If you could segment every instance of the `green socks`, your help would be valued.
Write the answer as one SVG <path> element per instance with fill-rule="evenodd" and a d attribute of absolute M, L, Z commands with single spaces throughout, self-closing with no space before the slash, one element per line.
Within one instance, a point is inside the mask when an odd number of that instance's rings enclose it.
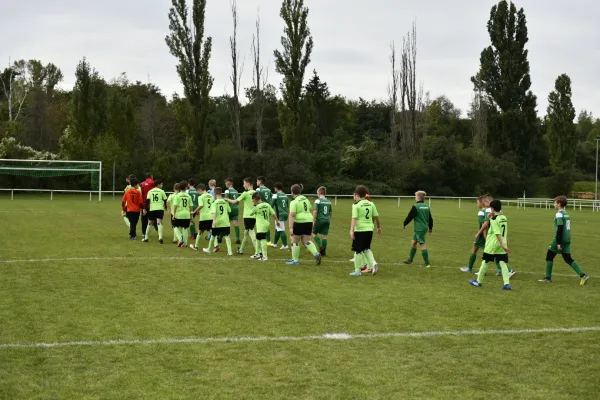
<path fill-rule="evenodd" d="M 322 239 L 322 243 L 321 248 L 325 251 L 327 248 L 328 240 L 326 239 Z"/>
<path fill-rule="evenodd" d="M 577 263 L 578 262 L 573 261 L 573 264 L 572 262 L 571 267 L 580 277 L 584 275 L 584 273 L 581 269 Z"/>
<path fill-rule="evenodd" d="M 273 244 L 277 244 L 280 238 L 281 234 L 281 232 L 280 231 L 276 231 L 275 234 L 273 242 Z"/>
<path fill-rule="evenodd" d="M 469 271 L 472 271 L 474 264 L 476 260 L 477 255 L 476 254 L 472 254 L 469 259 L 469 262 L 468 267 Z"/>
<path fill-rule="evenodd" d="M 505 262 L 501 261 L 500 263 L 503 281 L 505 286 L 510 284 L 509 269 L 508 265 Z"/>
<path fill-rule="evenodd" d="M 314 256 L 318 253 L 318 251 L 314 243 L 313 242 L 309 242 L 306 246 L 309 252 Z"/>
<path fill-rule="evenodd" d="M 416 254 L 417 249 L 416 248 L 412 248 L 411 247 L 410 252 L 409 258 L 411 261 L 415 259 L 414 258 Z"/>
<path fill-rule="evenodd" d="M 198 247 L 201 239 L 202 239 L 203 232 L 198 232 L 198 234 L 195 240 L 195 246 Z M 212 240 L 210 240 L 209 243 L 212 243 Z"/>
<path fill-rule="evenodd" d="M 376 262 L 374 258 L 373 252 L 369 249 L 370 250 L 366 250 L 363 254 L 363 259 L 367 258 L 366 259 L 366 263 L 370 269 L 372 267 Z"/>
<path fill-rule="evenodd" d="M 488 268 L 488 264 L 484 261 L 483 260 L 479 271 L 477 282 L 481 284 L 482 284 L 486 274 Z"/>
<path fill-rule="evenodd" d="M 193 237 L 194 237 L 194 236 L 196 232 L 196 228 L 195 223 L 190 226 L 190 236 Z"/>
<path fill-rule="evenodd" d="M 545 277 L 549 279 L 551 279 L 553 267 L 553 261 L 547 261 L 546 264 L 546 273 Z"/>
<path fill-rule="evenodd" d="M 123 216 L 123 219 L 125 223 L 128 226 L 126 227 L 130 227 L 130 222 L 127 216 Z"/>
<path fill-rule="evenodd" d="M 234 229 L 236 237 L 236 241 L 239 241 L 240 239 L 240 230 L 239 226 L 234 226 Z"/>
<path fill-rule="evenodd" d="M 322 241 L 320 237 L 319 236 L 315 236 L 313 239 L 319 249 L 322 248 Z"/>
<path fill-rule="evenodd" d="M 281 238 L 283 246 L 288 246 L 287 234 L 285 232 L 281 232 Z"/>
<path fill-rule="evenodd" d="M 291 252 L 292 250 L 292 258 L 295 262 L 299 262 L 300 251 L 300 247 L 299 246 L 297 243 L 294 243 L 293 242 Z"/>
<path fill-rule="evenodd" d="M 268 258 L 267 251 L 268 247 L 267 242 L 267 240 L 260 240 L 260 246 L 262 250 L 262 255 L 264 259 Z"/>
<path fill-rule="evenodd" d="M 255 253 L 253 254 L 258 255 L 260 252 L 260 245 L 257 240 L 256 238 L 256 234 L 255 230 L 250 230 L 249 233 L 250 237 L 252 241 L 253 247 L 254 245 Z"/>
<path fill-rule="evenodd" d="M 427 249 L 421 251 L 423 259 L 424 259 L 425 265 L 429 265 L 430 264 L 429 260 L 428 251 Z"/>
<path fill-rule="evenodd" d="M 233 255 L 232 251 L 232 247 L 231 238 L 229 235 L 225 237 L 226 244 L 228 253 L 228 255 Z"/>

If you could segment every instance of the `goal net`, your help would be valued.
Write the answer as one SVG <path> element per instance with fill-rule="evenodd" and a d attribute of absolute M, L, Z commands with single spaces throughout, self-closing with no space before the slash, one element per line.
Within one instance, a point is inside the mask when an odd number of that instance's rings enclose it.
<path fill-rule="evenodd" d="M 96 161 L 38 160 L 6 159 L 0 159 L 0 187 L 11 190 L 52 190 L 70 192 L 87 191 L 97 192 L 99 201 L 101 201 L 102 175 L 102 161 Z"/>

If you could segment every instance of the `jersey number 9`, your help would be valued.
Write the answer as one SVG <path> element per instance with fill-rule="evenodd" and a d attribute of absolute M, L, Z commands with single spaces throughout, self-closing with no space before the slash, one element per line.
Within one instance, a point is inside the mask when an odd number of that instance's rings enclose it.
<path fill-rule="evenodd" d="M 224 211 L 224 209 L 223 205 L 220 205 L 219 207 L 220 215 L 223 215 Z"/>

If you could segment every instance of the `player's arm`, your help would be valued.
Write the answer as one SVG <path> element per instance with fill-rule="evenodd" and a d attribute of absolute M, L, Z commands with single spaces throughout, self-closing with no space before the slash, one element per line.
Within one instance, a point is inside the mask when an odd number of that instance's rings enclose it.
<path fill-rule="evenodd" d="M 433 228 L 434 222 L 432 216 L 431 211 L 429 211 L 429 219 L 428 224 L 429 228 L 429 232 L 431 235 Z"/>
<path fill-rule="evenodd" d="M 293 228 L 295 220 L 296 214 L 295 209 L 294 211 L 295 206 L 294 204 L 294 208 L 290 207 L 289 212 L 289 227 L 291 235 L 292 237 L 293 235 Z"/>
<path fill-rule="evenodd" d="M 373 217 L 372 218 L 376 225 L 378 234 L 380 237 L 382 234 L 382 228 L 378 211 L 375 205 L 373 205 L 373 214 L 372 212 Z"/>
<path fill-rule="evenodd" d="M 403 224 L 404 228 L 410 223 L 411 223 L 413 219 L 417 216 L 417 208 L 414 206 L 413 205 L 410 211 Z"/>
<path fill-rule="evenodd" d="M 478 237 L 482 235 L 483 235 L 484 239 L 488 238 L 487 237 L 487 231 L 489 227 L 489 221 L 484 221 L 481 228 L 478 232 L 475 237 L 477 238 Z"/>
<path fill-rule="evenodd" d="M 122 210 L 125 211 L 126 211 L 127 199 L 127 193 L 126 191 L 122 198 Z"/>
<path fill-rule="evenodd" d="M 216 211 L 212 213 L 212 224 L 213 228 L 216 228 L 216 225 L 217 215 Z"/>
<path fill-rule="evenodd" d="M 557 221 L 557 225 L 556 238 L 557 247 L 560 251 L 562 244 L 564 226 L 564 223 L 562 215 L 563 214 L 557 213 L 555 217 Z"/>

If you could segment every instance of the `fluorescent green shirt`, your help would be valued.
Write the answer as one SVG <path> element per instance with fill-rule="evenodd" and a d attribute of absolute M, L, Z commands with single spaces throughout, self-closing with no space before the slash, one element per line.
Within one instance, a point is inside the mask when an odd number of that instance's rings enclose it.
<path fill-rule="evenodd" d="M 200 213 L 200 221 L 205 221 L 213 219 L 212 214 L 212 209 L 211 207 L 214 201 L 214 199 L 210 193 L 206 192 L 200 195 L 199 201 L 199 205 L 202 206 Z"/>
<path fill-rule="evenodd" d="M 173 214 L 174 212 L 175 199 L 177 195 L 177 193 L 172 193 L 168 196 L 167 201 L 170 208 L 170 213 Z"/>
<path fill-rule="evenodd" d="M 191 219 L 191 212 L 192 200 L 188 193 L 183 192 L 179 192 L 175 197 L 175 205 L 177 205 L 177 208 L 175 216 L 176 219 Z"/>
<path fill-rule="evenodd" d="M 214 201 L 211 207 L 212 209 L 212 215 L 216 214 L 216 223 L 215 227 L 220 228 L 229 227 L 230 225 L 229 215 L 231 212 L 231 207 L 229 203 L 223 199 L 218 199 Z"/>
<path fill-rule="evenodd" d="M 506 252 L 501 246 L 496 235 L 500 234 L 502 238 L 505 245 L 507 244 L 507 236 L 508 232 L 507 225 L 507 218 L 503 215 L 498 215 L 493 217 L 490 221 L 490 227 L 487 236 L 485 245 L 484 252 L 488 254 L 506 254 Z"/>
<path fill-rule="evenodd" d="M 310 201 L 303 195 L 299 195 L 291 202 L 290 207 L 290 213 L 296 213 L 294 220 L 294 222 L 303 223 L 313 222 L 312 209 Z"/>
<path fill-rule="evenodd" d="M 255 206 L 252 210 L 252 214 L 256 219 L 256 233 L 265 233 L 269 231 L 270 227 L 270 219 L 275 213 L 272 207 L 268 203 L 262 202 Z"/>
<path fill-rule="evenodd" d="M 374 203 L 368 200 L 364 199 L 360 200 L 353 204 L 352 209 L 352 218 L 357 220 L 355 227 L 355 232 L 366 232 L 373 231 L 374 227 L 373 218 L 379 216 L 377 209 Z"/>
<path fill-rule="evenodd" d="M 243 214 L 243 218 L 247 218 L 252 219 L 256 218 L 252 215 L 252 211 L 253 205 L 252 196 L 255 192 L 256 191 L 252 189 L 250 190 L 244 191 L 238 198 L 239 202 L 243 204 L 244 205 Z"/>
<path fill-rule="evenodd" d="M 147 197 L 149 201 L 150 205 L 150 211 L 157 211 L 165 209 L 165 202 L 167 199 L 166 193 L 162 189 L 158 188 L 153 188 L 148 192 Z"/>

